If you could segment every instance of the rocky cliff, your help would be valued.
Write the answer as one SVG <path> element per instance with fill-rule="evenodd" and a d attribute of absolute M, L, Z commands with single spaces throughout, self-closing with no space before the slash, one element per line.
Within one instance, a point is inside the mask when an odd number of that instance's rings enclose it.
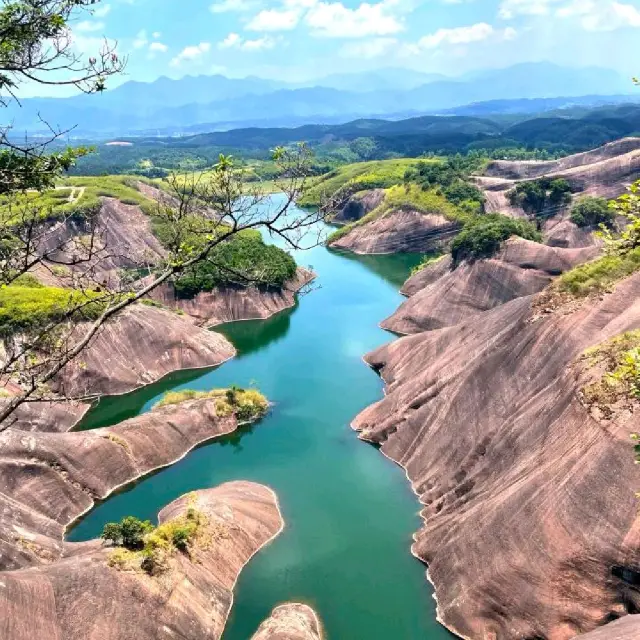
<path fill-rule="evenodd" d="M 380 372 L 387 385 L 385 398 L 362 412 L 353 423 L 364 439 L 380 444 L 383 452 L 403 466 L 422 503 L 424 523 L 413 544 L 413 553 L 428 564 L 430 578 L 435 586 L 440 621 L 462 637 L 507 639 L 538 638 L 566 640 L 640 608 L 640 522 L 635 494 L 640 482 L 629 435 L 638 425 L 632 413 L 618 422 L 601 423 L 582 405 L 576 361 L 587 348 L 640 325 L 640 273 L 636 273 L 602 296 L 550 314 L 536 307 L 536 296 L 521 297 L 463 320 L 459 324 L 402 338 L 369 354 L 365 359 Z M 422 301 L 425 311 L 438 302 L 432 298 Z M 634 622 L 623 622 L 614 629 L 628 629 Z"/>
<path fill-rule="evenodd" d="M 259 628 L 251 640 L 322 640 L 323 636 L 320 622 L 314 611 L 307 605 L 295 603 L 288 603 L 275 608 L 270 616 Z"/>
<path fill-rule="evenodd" d="M 256 319 L 264 319 L 295 305 L 296 294 L 315 278 L 315 274 L 306 268 L 298 267 L 295 277 L 279 289 L 272 288 L 264 289 L 253 287 L 223 287 L 210 292 L 202 292 L 189 299 L 177 298 L 171 285 L 162 286 L 152 293 L 152 298 L 173 309 L 178 309 L 194 319 L 198 326 L 209 327 L 232 321 Z"/>
<path fill-rule="evenodd" d="M 410 278 L 402 289 L 411 296 L 393 315 L 381 323 L 382 328 L 401 334 L 412 334 L 454 325 L 466 319 L 520 297 L 539 292 L 547 286 L 553 277 L 596 256 L 598 250 L 594 247 L 582 249 L 557 249 L 519 238 L 514 237 L 505 243 L 499 253 L 492 258 L 462 263 L 454 268 L 450 256 L 444 257 Z"/>
<path fill-rule="evenodd" d="M 268 487 L 248 482 L 233 482 L 174 501 L 159 513 L 159 523 L 184 515 L 188 507 L 194 506 L 206 519 L 202 539 L 189 553 L 177 552 L 172 555 L 165 570 L 157 577 L 140 570 L 128 570 L 111 566 L 110 555 L 114 552 L 97 542 L 80 544 L 65 557 L 51 564 L 0 574 L 0 636 L 5 640 L 85 640 L 92 638 L 103 640 L 182 638 L 193 640 L 220 639 L 233 599 L 233 587 L 242 568 L 255 553 L 279 533 L 283 525 L 275 495 Z M 317 636 L 279 636 L 312 638 Z"/>
<path fill-rule="evenodd" d="M 348 250 L 360 254 L 383 254 L 405 252 L 427 252 L 436 250 L 459 230 L 459 225 L 450 221 L 442 215 L 432 214 L 427 214 L 412 210 L 399 209 L 390 212 L 366 224 L 356 226 L 348 233 L 330 244 L 333 248 Z"/>
<path fill-rule="evenodd" d="M 351 196 L 347 201 L 330 221 L 337 224 L 345 224 L 359 220 L 379 206 L 385 199 L 385 189 L 371 189 L 373 190 L 358 192 Z"/>

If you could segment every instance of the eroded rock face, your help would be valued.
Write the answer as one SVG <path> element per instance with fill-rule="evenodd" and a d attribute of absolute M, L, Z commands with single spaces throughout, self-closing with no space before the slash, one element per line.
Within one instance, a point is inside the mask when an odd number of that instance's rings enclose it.
<path fill-rule="evenodd" d="M 63 548 L 62 540 L 65 527 L 93 506 L 95 500 L 104 498 L 116 489 L 153 470 L 173 463 L 198 444 L 236 430 L 237 422 L 233 416 L 222 418 L 216 417 L 214 400 L 199 399 L 157 409 L 111 427 L 68 433 L 31 433 L 10 429 L 0 433 L 0 571 L 51 562 L 60 558 Z"/>
<path fill-rule="evenodd" d="M 360 219 L 372 211 L 383 202 L 385 195 L 384 189 L 375 189 L 367 191 L 359 192 L 350 197 L 346 203 L 335 216 L 331 222 L 342 224 L 353 222 Z"/>
<path fill-rule="evenodd" d="M 640 615 L 630 615 L 618 620 L 610 623 L 601 628 L 575 638 L 575 640 L 637 640 L 640 636 Z"/>
<path fill-rule="evenodd" d="M 640 607 L 637 584 L 640 573 L 640 522 L 635 494 L 640 484 L 627 424 L 604 427 L 593 419 L 578 399 L 574 363 L 583 350 L 640 325 L 640 273 L 617 285 L 613 292 L 587 302 L 569 314 L 553 313 L 538 317 L 531 309 L 533 297 L 519 298 L 450 327 L 403 338 L 369 354 L 366 359 L 383 377 L 388 386 L 385 398 L 362 412 L 353 423 L 363 438 L 380 444 L 385 454 L 403 465 L 424 506 L 424 525 L 416 537 L 412 551 L 429 565 L 429 575 L 435 586 L 440 620 L 456 633 L 469 638 L 543 638 L 566 640 Z"/>
<path fill-rule="evenodd" d="M 295 305 L 296 294 L 316 277 L 312 271 L 299 267 L 295 278 L 287 282 L 282 289 L 260 289 L 253 287 L 232 287 L 220 288 L 210 292 L 201 292 L 191 299 L 177 299 L 171 285 L 161 287 L 151 294 L 154 299 L 171 308 L 179 309 L 195 320 L 197 326 L 210 327 L 227 322 L 255 319 L 264 319 Z"/>
<path fill-rule="evenodd" d="M 382 328 L 401 334 L 410 334 L 452 326 L 466 319 L 520 297 L 531 295 L 544 289 L 555 276 L 598 255 L 595 247 L 583 249 L 558 249 L 515 237 L 505 243 L 502 249 L 494 258 L 462 263 L 453 270 L 450 257 L 442 259 L 412 277 L 402 290 L 413 292 L 408 300 L 401 305 L 393 315 L 381 323 Z M 416 288 L 422 284 L 423 288 Z"/>
<path fill-rule="evenodd" d="M 443 216 L 435 214 L 426 214 L 409 210 L 397 210 L 386 214 L 367 224 L 355 227 L 346 235 L 331 243 L 332 247 L 343 249 L 362 254 L 383 254 L 405 252 L 427 252 L 436 250 L 459 230 L 459 225 L 448 220 Z"/>
<path fill-rule="evenodd" d="M 275 608 L 269 618 L 262 623 L 252 640 L 322 640 L 323 636 L 320 622 L 314 611 L 307 605 L 295 603 L 288 603 Z"/>
<path fill-rule="evenodd" d="M 145 305 L 134 305 L 121 313 L 112 321 L 106 324 L 81 357 L 70 363 L 63 371 L 59 382 L 70 395 L 78 396 L 87 393 L 103 395 L 121 394 L 158 380 L 169 372 L 181 369 L 191 369 L 218 365 L 235 355 L 235 350 L 229 341 L 220 334 L 204 330 L 196 326 L 187 318 L 170 311 Z"/>
<path fill-rule="evenodd" d="M 134 637 L 138 640 L 185 638 L 191 640 L 220 639 L 233 599 L 233 587 L 242 568 L 255 553 L 279 533 L 283 525 L 275 495 L 268 487 L 248 482 L 231 482 L 212 489 L 196 492 L 189 503 L 185 496 L 165 507 L 159 515 L 160 522 L 183 515 L 192 504 L 209 519 L 206 526 L 207 542 L 196 549 L 197 561 L 193 561 L 186 553 L 175 552 L 170 559 L 168 570 L 154 578 L 141 571 L 124 571 L 107 565 L 111 550 L 97 542 L 81 544 L 73 555 L 46 566 L 0 574 L 0 636 L 5 640 L 32 640 L 48 638 L 58 640 L 121 640 Z"/>

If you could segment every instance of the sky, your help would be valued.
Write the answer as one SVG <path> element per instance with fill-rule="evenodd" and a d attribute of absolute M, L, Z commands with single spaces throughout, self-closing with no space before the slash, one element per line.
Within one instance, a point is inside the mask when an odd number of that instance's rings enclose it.
<path fill-rule="evenodd" d="M 385 0 L 365 2 L 348 0 L 101 0 L 92 11 L 79 12 L 72 23 L 74 48 L 87 57 L 99 50 L 105 38 L 117 41 L 119 54 L 128 56 L 126 75 L 111 81 L 110 88 L 126 80 L 151 81 L 162 75 L 177 78 L 188 75 L 221 73 L 230 77 L 256 76 L 298 82 L 320 78 L 328 74 L 371 70 L 381 67 L 399 67 L 456 76 L 481 68 L 494 68 L 527 61 L 549 61 L 568 66 L 603 66 L 630 75 L 640 74 L 640 0 Z M 42 88 L 36 88 L 37 95 L 46 95 Z"/>

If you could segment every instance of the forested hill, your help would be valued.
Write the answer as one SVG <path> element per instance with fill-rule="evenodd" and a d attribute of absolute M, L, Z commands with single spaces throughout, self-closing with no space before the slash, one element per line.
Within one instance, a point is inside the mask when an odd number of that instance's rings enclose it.
<path fill-rule="evenodd" d="M 541 158 L 584 151 L 626 136 L 640 135 L 640 104 L 623 104 L 590 109 L 559 110 L 536 116 L 508 114 L 496 114 L 483 117 L 459 116 L 425 116 L 396 121 L 373 119 L 361 119 L 338 125 L 307 125 L 295 128 L 248 128 L 177 138 L 129 138 L 125 146 L 98 145 L 97 152 L 82 160 L 75 171 L 81 174 L 140 173 L 156 178 L 165 170 L 206 168 L 216 161 L 219 153 L 230 153 L 244 158 L 267 159 L 275 146 L 305 141 L 312 147 L 318 163 L 331 165 L 402 156 L 416 157 L 427 153 L 441 154 L 464 153 L 477 150 L 499 157 L 521 159 L 532 153 Z"/>

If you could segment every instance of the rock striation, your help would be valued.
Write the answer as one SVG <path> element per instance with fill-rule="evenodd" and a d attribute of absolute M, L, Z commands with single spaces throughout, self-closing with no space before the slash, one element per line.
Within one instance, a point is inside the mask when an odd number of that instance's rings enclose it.
<path fill-rule="evenodd" d="M 413 553 L 428 565 L 430 579 L 435 585 L 439 619 L 450 629 L 465 638 L 567 640 L 640 608 L 640 521 L 635 494 L 640 484 L 640 476 L 629 437 L 630 422 L 604 425 L 594 419 L 580 401 L 575 362 L 587 348 L 640 325 L 640 276 L 638 272 L 600 298 L 590 299 L 567 312 L 541 313 L 535 306 L 536 296 L 518 298 L 445 328 L 404 337 L 365 356 L 368 363 L 380 372 L 386 384 L 386 397 L 362 412 L 353 423 L 363 439 L 379 444 L 385 454 L 403 466 L 423 505 L 424 523 L 413 544 Z M 627 630 L 634 622 L 623 622 L 616 627 Z M 424 309 L 437 301 L 424 299 Z"/>
<path fill-rule="evenodd" d="M 96 541 L 78 545 L 68 556 L 48 565 L 0 574 L 0 636 L 5 640 L 85 640 L 92 638 L 103 640 L 120 640 L 134 637 L 139 640 L 186 638 L 190 640 L 216 640 L 221 637 L 233 600 L 233 589 L 239 573 L 252 556 L 279 533 L 283 526 L 275 494 L 269 488 L 250 482 L 230 482 L 216 488 L 197 492 L 188 498 L 182 497 L 164 508 L 159 515 L 160 523 L 185 514 L 188 506 L 193 506 L 206 516 L 206 541 L 190 554 L 179 552 L 173 554 L 165 571 L 157 577 L 141 571 L 125 571 L 109 565 L 110 549 Z"/>
<path fill-rule="evenodd" d="M 373 189 L 371 190 L 358 192 L 350 197 L 347 201 L 331 220 L 332 223 L 339 224 L 347 224 L 359 220 L 379 206 L 385 199 L 385 189 Z"/>
<path fill-rule="evenodd" d="M 269 618 L 263 622 L 256 633 L 252 636 L 252 640 L 322 640 L 323 636 L 320 622 L 315 612 L 307 605 L 295 603 L 288 603 L 275 608 Z"/>
<path fill-rule="evenodd" d="M 412 210 L 401 209 L 392 211 L 366 224 L 356 226 L 344 236 L 331 243 L 331 247 L 347 250 L 359 254 L 384 254 L 406 252 L 427 252 L 435 250 L 457 233 L 460 227 L 443 216 L 438 214 L 427 214 Z"/>
<path fill-rule="evenodd" d="M 189 299 L 178 299 L 171 284 L 161 287 L 152 293 L 152 298 L 171 308 L 180 310 L 195 320 L 196 325 L 203 327 L 212 327 L 223 323 L 242 320 L 265 319 L 281 311 L 294 306 L 298 292 L 316 277 L 314 273 L 308 269 L 298 267 L 295 278 L 287 282 L 283 288 L 279 289 L 274 288 L 264 289 L 253 287 L 230 287 L 218 288 L 211 292 L 202 292 Z"/>
<path fill-rule="evenodd" d="M 411 296 L 394 314 L 381 323 L 382 328 L 401 334 L 410 334 L 452 326 L 466 319 L 520 297 L 531 295 L 544 289 L 555 276 L 598 255 L 596 247 L 581 249 L 557 249 L 519 238 L 514 237 L 504 243 L 500 252 L 494 258 L 462 263 L 454 268 L 450 255 L 441 259 L 419 272 L 407 281 L 402 291 Z"/>
<path fill-rule="evenodd" d="M 172 464 L 200 443 L 232 432 L 238 427 L 235 417 L 217 417 L 213 399 L 199 399 L 159 408 L 111 427 L 67 433 L 27 433 L 12 428 L 0 433 L 0 570 L 14 569 L 59 559 L 63 551 L 63 536 L 65 527 L 91 508 L 97 499 L 104 499 L 116 489 L 156 469 Z"/>

